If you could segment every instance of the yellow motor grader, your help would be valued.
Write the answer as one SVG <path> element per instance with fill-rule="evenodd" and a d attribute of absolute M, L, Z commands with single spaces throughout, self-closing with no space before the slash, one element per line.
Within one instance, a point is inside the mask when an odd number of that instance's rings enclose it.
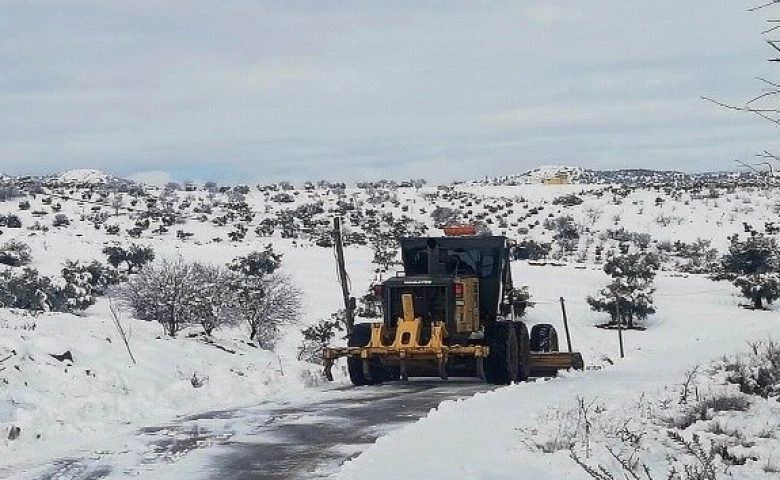
<path fill-rule="evenodd" d="M 523 381 L 532 376 L 553 375 L 560 369 L 583 369 L 583 360 L 578 352 L 558 352 L 557 331 L 549 324 L 535 325 L 530 332 L 520 319 L 526 304 L 512 284 L 509 252 L 514 243 L 504 236 L 477 236 L 470 228 L 446 229 L 447 236 L 400 239 L 403 271 L 375 286 L 375 293 L 381 298 L 383 322 L 351 324 L 354 305 L 343 282 L 349 329 L 347 347 L 326 348 L 324 352 L 325 376 L 331 380 L 334 360 L 346 356 L 349 375 L 353 385 L 366 385 L 414 377 L 479 377 L 492 384 L 508 384 L 514 381 Z M 338 232 L 336 243 L 342 280 L 346 277 Z"/>

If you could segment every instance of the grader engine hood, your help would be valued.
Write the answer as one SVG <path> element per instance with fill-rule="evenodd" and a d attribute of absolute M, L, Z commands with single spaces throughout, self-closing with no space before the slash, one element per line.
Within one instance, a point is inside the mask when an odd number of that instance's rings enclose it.
<path fill-rule="evenodd" d="M 479 316 L 484 321 L 492 322 L 498 315 L 499 305 L 505 290 L 512 288 L 509 273 L 506 237 L 494 237 L 451 237 L 407 238 L 401 239 L 402 261 L 407 278 L 424 276 L 433 279 L 437 277 L 462 278 L 479 278 Z"/>
<path fill-rule="evenodd" d="M 416 276 L 418 277 L 399 277 L 388 280 L 383 284 L 383 301 L 384 323 L 389 327 L 395 327 L 404 315 L 403 299 L 406 294 L 410 296 L 415 317 L 421 320 L 424 329 L 428 329 L 436 322 L 442 322 L 450 332 L 457 333 L 473 332 L 480 329 L 479 314 L 479 283 L 477 278 L 433 277 Z"/>

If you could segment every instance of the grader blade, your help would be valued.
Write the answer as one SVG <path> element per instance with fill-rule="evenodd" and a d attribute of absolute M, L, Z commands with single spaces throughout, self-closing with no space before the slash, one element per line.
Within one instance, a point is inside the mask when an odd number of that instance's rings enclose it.
<path fill-rule="evenodd" d="M 537 377 L 548 376 L 556 376 L 558 371 L 572 369 L 581 371 L 584 367 L 584 362 L 579 352 L 531 352 L 531 376 Z"/>

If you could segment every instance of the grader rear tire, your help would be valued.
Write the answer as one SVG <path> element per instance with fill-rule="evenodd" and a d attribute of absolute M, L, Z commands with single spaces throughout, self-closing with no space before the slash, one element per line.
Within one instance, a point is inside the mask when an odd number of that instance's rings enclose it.
<path fill-rule="evenodd" d="M 353 385 L 358 386 L 378 384 L 386 380 L 385 370 L 377 358 L 373 358 L 369 359 L 369 368 L 370 378 L 365 377 L 363 369 L 363 360 L 359 357 L 351 356 L 347 358 L 347 366 L 350 379 Z M 369 343 L 371 332 L 371 324 L 355 324 L 348 340 L 348 346 L 353 347 L 360 347 L 365 346 Z"/>
<path fill-rule="evenodd" d="M 518 344 L 518 368 L 517 381 L 526 381 L 530 377 L 531 367 L 531 344 L 528 330 L 524 322 L 520 321 L 514 321 L 514 328 Z"/>
<path fill-rule="evenodd" d="M 518 373 L 518 346 L 517 337 L 511 322 L 496 322 L 486 328 L 486 342 L 489 348 L 489 354 L 484 363 L 485 380 L 491 384 L 506 385 L 516 380 Z"/>

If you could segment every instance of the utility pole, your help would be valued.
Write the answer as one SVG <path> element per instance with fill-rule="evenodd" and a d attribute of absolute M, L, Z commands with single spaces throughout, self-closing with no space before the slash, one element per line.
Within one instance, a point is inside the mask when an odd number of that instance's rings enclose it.
<path fill-rule="evenodd" d="M 564 327 L 565 333 L 566 335 L 567 345 L 569 353 L 572 353 L 572 348 L 568 323 L 567 315 L 565 307 L 564 298 L 560 296 L 560 301 L 562 312 Z"/>
<path fill-rule="evenodd" d="M 354 315 L 355 303 L 354 299 L 350 296 L 348 275 L 346 271 L 341 228 L 341 217 L 335 217 L 333 235 L 337 258 L 339 281 L 341 285 L 345 309 L 347 329 L 347 334 L 351 334 L 354 323 Z"/>
<path fill-rule="evenodd" d="M 622 329 L 622 325 L 620 315 L 620 282 L 618 278 L 616 293 L 616 306 L 617 326 L 619 343 L 620 353 L 620 359 L 624 358 L 624 349 Z"/>

